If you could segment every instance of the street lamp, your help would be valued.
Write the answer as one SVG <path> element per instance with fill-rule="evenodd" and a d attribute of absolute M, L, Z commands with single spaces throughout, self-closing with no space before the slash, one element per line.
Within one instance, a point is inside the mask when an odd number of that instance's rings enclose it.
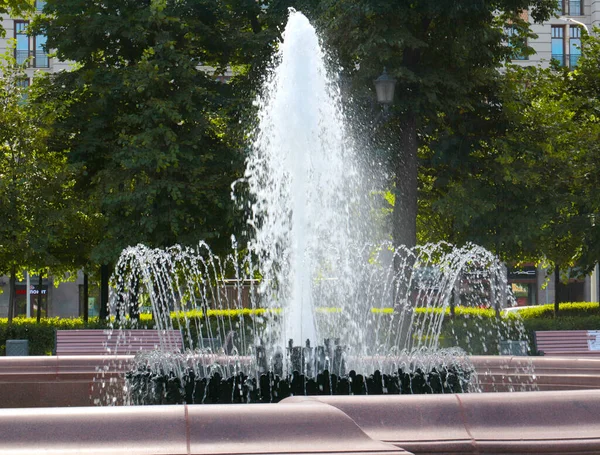
<path fill-rule="evenodd" d="M 388 75 L 385 66 L 383 72 L 374 82 L 376 90 L 377 97 L 377 101 L 384 106 L 384 110 L 393 103 L 396 81 L 396 80 Z"/>
<path fill-rule="evenodd" d="M 579 21 L 569 17 L 564 16 L 560 16 L 558 19 L 563 21 L 573 23 L 579 25 L 584 28 L 587 34 L 589 35 L 589 29 L 587 25 Z"/>

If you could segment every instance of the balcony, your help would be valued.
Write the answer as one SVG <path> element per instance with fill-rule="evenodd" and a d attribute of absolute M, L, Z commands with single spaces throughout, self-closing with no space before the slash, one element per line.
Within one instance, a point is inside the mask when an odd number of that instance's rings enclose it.
<path fill-rule="evenodd" d="M 558 61 L 559 65 L 562 66 L 567 67 L 571 69 L 576 67 L 581 54 L 552 54 L 552 60 Z"/>
<path fill-rule="evenodd" d="M 49 58 L 47 53 L 43 51 L 16 50 L 15 50 L 15 57 L 17 64 L 35 68 L 49 68 Z"/>

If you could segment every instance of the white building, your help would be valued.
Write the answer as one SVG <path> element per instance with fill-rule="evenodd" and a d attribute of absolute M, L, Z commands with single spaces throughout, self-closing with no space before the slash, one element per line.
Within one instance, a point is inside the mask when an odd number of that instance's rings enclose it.
<path fill-rule="evenodd" d="M 0 39 L 0 54 L 6 53 L 11 46 L 9 41 L 14 39 L 15 45 L 15 57 L 18 63 L 23 63 L 28 62 L 26 71 L 28 78 L 24 83 L 29 84 L 36 71 L 55 72 L 69 68 L 69 63 L 65 63 L 50 57 L 48 53 L 45 49 L 46 39 L 45 35 L 28 36 L 26 30 L 30 21 L 27 19 L 11 17 L 3 17 L 1 24 L 5 31 L 5 37 Z M 35 3 L 38 10 L 43 8 L 45 1 L 40 0 L 36 0 Z"/>
<path fill-rule="evenodd" d="M 542 24 L 532 24 L 531 28 L 534 33 L 538 35 L 537 39 L 527 42 L 536 53 L 524 59 L 515 59 L 512 63 L 524 66 L 534 65 L 549 66 L 551 59 L 557 60 L 562 66 L 575 67 L 581 52 L 580 46 L 582 29 L 586 29 L 591 32 L 594 26 L 600 26 L 600 0 L 558 0 L 559 5 L 556 11 L 556 17 Z"/>

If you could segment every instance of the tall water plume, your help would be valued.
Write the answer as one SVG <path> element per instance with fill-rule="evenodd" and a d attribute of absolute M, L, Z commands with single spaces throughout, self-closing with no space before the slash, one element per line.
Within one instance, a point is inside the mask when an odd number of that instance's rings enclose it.
<path fill-rule="evenodd" d="M 289 19 L 273 65 L 265 80 L 262 94 L 257 101 L 259 109 L 259 124 L 247 166 L 246 176 L 253 202 L 250 222 L 255 234 L 249 248 L 258 256 L 263 279 L 260 291 L 264 308 L 284 307 L 284 322 L 280 333 L 271 332 L 269 342 L 285 342 L 292 338 L 298 345 L 309 339 L 313 344 L 318 338 L 314 317 L 315 283 L 324 280 L 335 280 L 335 286 L 328 286 L 328 295 L 319 297 L 330 305 L 340 304 L 341 295 L 351 293 L 349 258 L 354 236 L 350 215 L 358 180 L 354 152 L 348 141 L 342 113 L 340 92 L 336 79 L 328 69 L 325 55 L 314 28 L 301 13 L 290 10 Z"/>

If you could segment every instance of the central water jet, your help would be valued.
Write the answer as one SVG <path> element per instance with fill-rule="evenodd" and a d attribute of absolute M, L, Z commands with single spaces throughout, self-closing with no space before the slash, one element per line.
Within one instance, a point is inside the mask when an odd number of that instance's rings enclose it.
<path fill-rule="evenodd" d="M 313 346 L 319 339 L 314 317 L 315 283 L 321 280 L 335 280 L 337 291 L 322 295 L 320 304 L 335 306 L 342 292 L 348 292 L 348 256 L 354 235 L 349 214 L 358 183 L 354 153 L 348 142 L 336 77 L 331 75 L 315 29 L 301 13 L 291 10 L 279 49 L 264 84 L 262 94 L 258 100 L 259 119 L 251 154 L 247 161 L 246 177 L 253 202 L 249 223 L 255 231 L 249 249 L 259 257 L 259 266 L 263 279 L 260 291 L 265 308 L 283 308 L 282 333 L 273 334 L 269 344 L 276 343 L 283 347 L 290 338 L 302 346 L 307 338 Z"/>

